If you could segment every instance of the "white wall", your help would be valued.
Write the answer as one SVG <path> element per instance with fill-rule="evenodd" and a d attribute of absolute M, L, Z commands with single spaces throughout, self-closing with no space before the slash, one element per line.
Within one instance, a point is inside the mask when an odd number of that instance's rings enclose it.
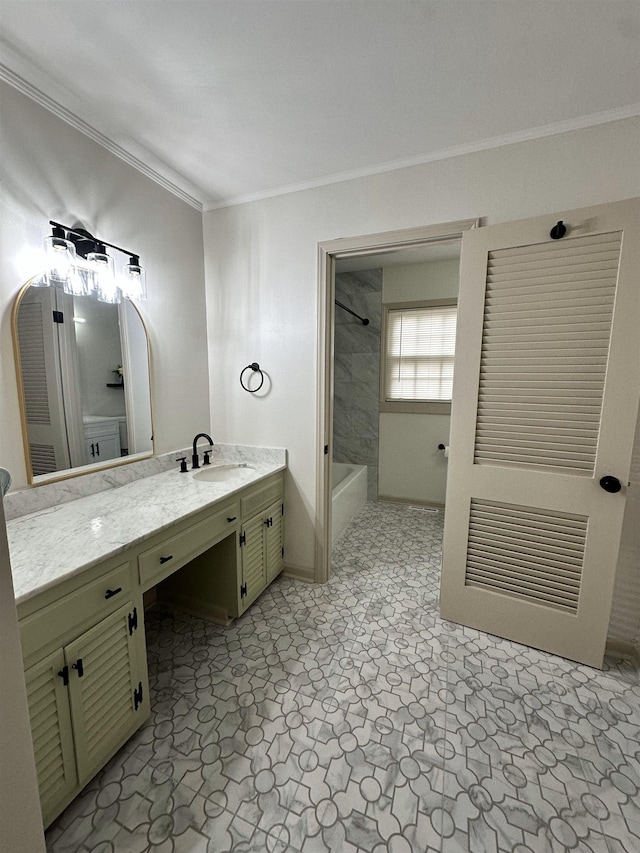
<path fill-rule="evenodd" d="M 448 444 L 450 425 L 450 415 L 381 412 L 379 427 L 379 495 L 383 496 L 444 505 L 446 489 L 447 463 L 442 451 L 438 451 L 438 443 Z M 459 259 L 454 259 L 396 266 L 383 268 L 383 303 L 392 303 L 457 298 L 459 289 Z"/>
<path fill-rule="evenodd" d="M 49 218 L 69 224 L 81 219 L 89 230 L 111 242 L 139 252 L 147 273 L 149 300 L 139 305 L 151 338 L 156 453 L 187 445 L 196 432 L 209 428 L 209 397 L 201 214 L 8 85 L 2 84 L 0 136 L 2 191 L 0 201 L 0 461 L 13 474 L 13 488 L 25 487 L 26 477 L 11 335 L 11 306 L 20 286 L 40 269 L 42 240 L 50 231 Z M 118 254 L 117 263 L 127 260 Z"/>
<path fill-rule="evenodd" d="M 627 120 L 508 146 L 206 213 L 204 223 L 212 420 L 213 435 L 220 440 L 285 446 L 289 448 L 290 472 L 287 484 L 286 562 L 307 568 L 314 566 L 316 451 L 321 439 L 316 433 L 317 262 L 319 241 L 483 216 L 489 224 L 640 195 L 640 120 Z M 262 398 L 243 392 L 236 378 L 240 369 L 256 359 L 270 374 L 271 392 Z"/>
<path fill-rule="evenodd" d="M 459 251 L 458 257 L 449 259 L 418 263 L 383 267 L 383 303 L 406 302 L 425 300 L 432 300 L 457 298 L 459 290 Z"/>
<path fill-rule="evenodd" d="M 119 381 L 117 377 L 112 371 L 123 363 L 121 341 L 117 305 L 104 303 L 89 297 L 74 297 L 74 315 L 86 321 L 75 325 L 83 415 L 125 415 L 124 390 L 107 388 L 107 384 Z"/>

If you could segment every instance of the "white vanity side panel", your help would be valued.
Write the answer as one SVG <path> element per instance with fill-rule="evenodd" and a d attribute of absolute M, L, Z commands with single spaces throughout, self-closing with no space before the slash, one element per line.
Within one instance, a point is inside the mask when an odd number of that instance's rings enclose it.
<path fill-rule="evenodd" d="M 3 652 L 0 656 L 0 720 L 0 801 L 2 808 L 0 819 L 0 834 L 5 849 L 20 853 L 44 853 L 45 848 L 41 822 L 38 788 L 26 697 L 26 692 L 9 556 L 5 528 L 4 510 L 0 498 L 0 648 Z M 32 818 L 25 821 L 25 815 Z"/>

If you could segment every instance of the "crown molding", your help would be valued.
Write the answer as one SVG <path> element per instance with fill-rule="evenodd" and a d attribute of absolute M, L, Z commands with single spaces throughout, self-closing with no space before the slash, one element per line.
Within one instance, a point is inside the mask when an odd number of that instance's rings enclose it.
<path fill-rule="evenodd" d="M 39 104 L 62 120 L 94 141 L 150 179 L 197 210 L 203 212 L 203 203 L 174 182 L 169 179 L 91 125 L 81 119 L 77 115 L 11 69 L 6 65 L 0 62 L 0 79 L 4 81 Z"/>
<path fill-rule="evenodd" d="M 0 78 L 152 180 L 200 212 L 217 210 L 335 184 L 368 177 L 496 148 L 556 135 L 639 116 L 640 103 L 544 125 L 446 148 L 415 157 L 390 161 L 252 193 L 218 200 L 202 201 L 175 181 L 168 178 L 143 160 L 82 119 L 71 110 L 4 64 L 0 62 Z M 0 38 L 0 52 L 5 54 L 14 66 L 23 69 L 32 77 L 45 79 L 44 72 L 36 68 L 21 56 L 4 40 Z M 59 87 L 63 101 L 70 95 Z M 190 185 L 192 190 L 198 191 L 197 187 Z M 46 78 L 51 84 L 56 82 Z"/>
<path fill-rule="evenodd" d="M 386 162 L 375 166 L 353 170 L 256 193 L 239 196 L 213 203 L 205 203 L 204 210 L 211 211 L 267 199 L 279 196 L 323 187 L 328 185 L 376 175 L 491 149 L 529 141 L 640 116 L 640 102 L 627 106 L 497 136 L 443 149 L 416 157 Z"/>

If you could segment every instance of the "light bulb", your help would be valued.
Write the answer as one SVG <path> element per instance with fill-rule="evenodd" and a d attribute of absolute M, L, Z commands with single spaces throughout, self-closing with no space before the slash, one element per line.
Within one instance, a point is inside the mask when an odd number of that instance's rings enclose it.
<path fill-rule="evenodd" d="M 45 278 L 48 286 L 63 286 L 66 290 L 75 272 L 77 259 L 75 246 L 72 241 L 65 238 L 63 229 L 57 226 L 53 226 L 52 235 L 44 239 L 46 262 L 46 268 Z"/>
<path fill-rule="evenodd" d="M 124 266 L 123 271 L 124 284 L 123 285 L 123 294 L 133 300 L 139 301 L 147 299 L 146 280 L 146 276 L 144 268 L 139 265 L 139 256 L 131 256 L 130 263 Z"/>
<path fill-rule="evenodd" d="M 119 303 L 122 297 L 122 293 L 115 280 L 113 259 L 107 254 L 104 244 L 97 243 L 95 251 L 88 253 L 87 260 L 92 277 L 93 289 L 99 301 L 110 303 Z"/>

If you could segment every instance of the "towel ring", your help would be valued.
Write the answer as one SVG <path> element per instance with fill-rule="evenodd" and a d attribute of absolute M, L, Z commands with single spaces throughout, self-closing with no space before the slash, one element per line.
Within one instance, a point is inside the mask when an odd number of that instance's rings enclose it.
<path fill-rule="evenodd" d="M 241 372 L 240 377 L 240 383 L 243 389 L 251 393 L 255 393 L 261 389 L 264 383 L 264 375 L 262 370 L 257 362 L 253 362 L 245 367 Z M 247 370 L 260 373 L 260 383 L 255 389 L 251 389 L 244 384 L 243 378 L 244 374 Z"/>

